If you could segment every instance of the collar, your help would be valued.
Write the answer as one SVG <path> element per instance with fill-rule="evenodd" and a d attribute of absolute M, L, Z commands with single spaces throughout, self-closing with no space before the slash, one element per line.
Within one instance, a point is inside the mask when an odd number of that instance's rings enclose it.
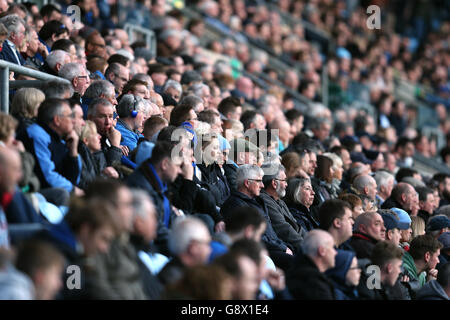
<path fill-rule="evenodd" d="M 358 232 L 354 232 L 352 237 L 354 238 L 358 238 L 364 240 L 369 241 L 375 244 L 378 242 L 377 240 L 370 236 L 369 235 Z"/>
<path fill-rule="evenodd" d="M 163 183 L 159 176 L 158 175 L 153 165 L 149 163 L 148 162 L 148 166 L 152 172 L 161 191 L 163 193 L 167 191 L 167 184 Z"/>
<path fill-rule="evenodd" d="M 8 39 L 6 39 L 6 41 L 8 44 L 12 49 L 16 49 L 16 47 L 14 43 Z"/>

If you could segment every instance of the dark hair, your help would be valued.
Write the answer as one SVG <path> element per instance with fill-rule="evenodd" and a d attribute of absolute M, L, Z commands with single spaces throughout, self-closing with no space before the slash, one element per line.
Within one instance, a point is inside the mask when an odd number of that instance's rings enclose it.
<path fill-rule="evenodd" d="M 345 201 L 337 199 L 330 199 L 323 202 L 319 209 L 318 216 L 319 224 L 321 229 L 325 230 L 329 230 L 332 226 L 333 222 L 336 218 L 342 218 L 345 214 L 345 208 L 347 208 L 351 211 L 352 209 L 349 203 Z"/>
<path fill-rule="evenodd" d="M 235 112 L 236 108 L 240 106 L 241 106 L 241 104 L 240 100 L 235 97 L 230 96 L 221 100 L 219 104 L 218 103 L 218 108 L 219 112 L 223 114 L 225 117 L 228 113 L 232 113 Z"/>
<path fill-rule="evenodd" d="M 102 179 L 98 178 L 92 182 L 88 186 L 85 191 L 85 199 L 96 198 L 100 198 L 108 202 L 110 202 L 115 206 L 117 206 L 117 202 L 116 204 L 118 194 L 121 188 L 126 188 L 126 185 L 121 182 L 121 181 L 113 179 Z"/>
<path fill-rule="evenodd" d="M 303 113 L 300 111 L 296 109 L 293 109 L 286 111 L 285 116 L 289 123 L 292 124 L 293 122 L 294 121 L 300 117 L 303 116 Z"/>
<path fill-rule="evenodd" d="M 172 111 L 170 117 L 170 125 L 179 126 L 184 122 L 189 120 L 190 118 L 190 114 L 189 116 L 190 110 L 191 110 L 195 109 L 190 105 L 183 104 L 176 106 Z"/>
<path fill-rule="evenodd" d="M 240 120 L 242 123 L 244 127 L 244 133 L 248 128 L 249 130 L 250 125 L 255 121 L 256 116 L 259 112 L 252 110 L 246 110 L 241 116 Z"/>
<path fill-rule="evenodd" d="M 61 12 L 55 5 L 51 4 L 47 4 L 42 7 L 39 12 L 42 17 L 50 17 L 53 12 L 56 11 L 59 13 L 61 13 Z"/>
<path fill-rule="evenodd" d="M 58 265 L 62 268 L 65 262 L 63 256 L 50 242 L 38 241 L 34 240 L 28 240 L 19 246 L 15 265 L 18 270 L 23 272 L 33 279 L 36 272 L 39 271 L 47 270 L 53 266 Z"/>
<path fill-rule="evenodd" d="M 371 257 L 371 262 L 376 265 L 380 267 L 384 266 L 389 262 L 394 259 L 398 259 L 402 260 L 403 254 L 403 250 L 399 247 L 393 243 L 389 241 L 380 241 L 374 246 Z"/>
<path fill-rule="evenodd" d="M 150 76 L 154 73 L 165 73 L 165 69 L 164 65 L 158 63 L 148 64 L 148 72 L 147 72 Z"/>
<path fill-rule="evenodd" d="M 347 193 L 339 195 L 339 199 L 349 203 L 350 207 L 351 205 L 352 211 L 357 205 L 361 205 L 363 204 L 361 198 L 354 194 L 350 193 Z"/>
<path fill-rule="evenodd" d="M 433 194 L 434 192 L 433 190 L 427 187 L 419 187 L 421 186 L 415 188 L 415 189 L 419 195 L 419 201 L 426 201 L 429 194 Z"/>
<path fill-rule="evenodd" d="M 333 163 L 332 159 L 322 155 L 317 155 L 317 169 L 316 167 L 314 176 L 320 180 L 323 180 L 329 183 L 331 183 L 332 179 L 332 175 L 330 173 L 330 169 L 333 165 Z"/>
<path fill-rule="evenodd" d="M 226 227 L 226 231 L 232 233 L 238 233 L 244 230 L 248 226 L 253 226 L 256 230 L 261 224 L 265 223 L 265 219 L 255 208 L 251 207 L 238 207 L 230 212 L 228 215 L 224 216 L 224 220 Z"/>
<path fill-rule="evenodd" d="M 402 182 L 403 178 L 408 177 L 413 177 L 413 175 L 418 173 L 419 172 L 413 169 L 409 168 L 402 167 L 404 168 L 400 168 L 396 174 L 395 178 L 397 182 Z"/>
<path fill-rule="evenodd" d="M 443 246 L 439 241 L 430 235 L 421 235 L 416 237 L 411 241 L 409 253 L 414 260 L 420 260 L 424 258 L 425 253 L 429 252 L 431 254 L 435 253 L 437 250 L 442 248 Z"/>
<path fill-rule="evenodd" d="M 110 56 L 107 61 L 110 66 L 113 63 L 117 63 L 122 65 L 126 67 L 128 62 L 131 61 L 126 56 L 119 54 L 114 54 Z"/>
<path fill-rule="evenodd" d="M 51 38 L 54 33 L 57 37 L 58 36 L 64 33 L 69 33 L 68 29 L 66 28 L 64 24 L 57 20 L 52 20 L 47 22 L 47 23 L 43 25 L 39 32 L 39 36 L 42 40 L 46 41 Z"/>
<path fill-rule="evenodd" d="M 66 52 L 70 53 L 70 48 L 73 44 L 74 47 L 75 43 L 74 42 L 68 39 L 60 39 L 53 43 L 53 44 L 51 48 L 51 51 L 58 50 L 62 50 Z"/>
<path fill-rule="evenodd" d="M 396 142 L 394 150 L 396 151 L 400 148 L 401 148 L 405 147 L 408 143 L 412 143 L 412 142 L 409 138 L 405 137 L 401 137 L 397 140 L 397 144 Z"/>
<path fill-rule="evenodd" d="M 220 117 L 220 114 L 216 111 L 212 109 L 206 109 L 208 110 L 204 110 L 198 114 L 198 120 L 201 121 L 205 122 L 211 125 L 214 124 L 215 120 L 216 117 Z"/>
<path fill-rule="evenodd" d="M 69 105 L 68 101 L 64 99 L 54 98 L 48 98 L 42 102 L 38 109 L 38 113 L 37 118 L 38 122 L 45 124 L 50 124 L 53 120 L 54 116 L 59 115 L 64 104 L 65 104 Z"/>
<path fill-rule="evenodd" d="M 256 241 L 252 239 L 242 238 L 244 239 L 240 239 L 233 243 L 231 247 L 230 246 L 230 251 L 233 252 L 241 253 L 247 256 L 252 260 L 254 261 L 256 265 L 260 265 L 261 261 L 261 252 L 265 249 L 263 245 L 259 242 Z"/>
<path fill-rule="evenodd" d="M 440 152 L 440 156 L 441 156 L 443 162 L 445 163 L 446 159 L 446 157 L 450 156 L 450 146 L 446 146 L 448 147 L 444 147 Z"/>
<path fill-rule="evenodd" d="M 166 158 L 171 158 L 173 147 L 174 149 L 175 145 L 171 143 L 164 141 L 157 141 L 153 149 L 151 158 L 147 161 L 153 165 L 159 164 L 160 162 Z"/>
<path fill-rule="evenodd" d="M 401 202 L 401 197 L 402 195 L 407 193 L 410 189 L 409 187 L 410 185 L 406 183 L 402 182 L 398 182 L 394 187 L 391 193 L 391 197 L 398 202 Z"/>
<path fill-rule="evenodd" d="M 446 287 L 447 289 L 450 284 L 450 262 L 446 262 L 438 267 L 438 271 L 437 282 L 445 289 Z"/>

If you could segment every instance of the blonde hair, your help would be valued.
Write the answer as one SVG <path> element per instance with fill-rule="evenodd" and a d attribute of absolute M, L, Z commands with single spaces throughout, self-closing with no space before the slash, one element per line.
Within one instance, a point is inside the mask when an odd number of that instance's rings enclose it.
<path fill-rule="evenodd" d="M 338 167 L 342 167 L 343 166 L 343 162 L 341 158 L 337 155 L 333 153 L 323 153 L 322 155 L 327 157 L 331 159 L 333 161 L 333 165 L 332 166 L 333 170 L 336 170 Z"/>
<path fill-rule="evenodd" d="M 95 124 L 93 121 L 87 120 L 86 122 L 85 120 L 85 125 L 82 129 L 80 136 L 80 140 L 82 141 L 92 136 L 92 134 L 97 133 L 97 129 Z"/>
<path fill-rule="evenodd" d="M 411 227 L 412 231 L 411 240 L 420 235 L 424 235 L 425 233 L 425 223 L 423 219 L 421 217 L 417 216 L 411 216 Z"/>
<path fill-rule="evenodd" d="M 10 135 L 11 131 L 15 131 L 17 127 L 18 123 L 18 121 L 13 117 L 3 112 L 0 112 L 0 141 L 1 141 L 5 142 Z"/>
<path fill-rule="evenodd" d="M 41 90 L 34 88 L 21 88 L 16 92 L 12 101 L 11 110 L 11 114 L 16 117 L 32 118 L 37 115 L 37 111 L 40 105 L 45 99 L 45 94 Z"/>

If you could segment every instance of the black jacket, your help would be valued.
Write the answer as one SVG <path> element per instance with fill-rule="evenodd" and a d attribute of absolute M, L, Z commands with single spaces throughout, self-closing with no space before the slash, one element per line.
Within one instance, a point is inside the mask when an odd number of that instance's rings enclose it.
<path fill-rule="evenodd" d="M 267 207 L 269 216 L 271 220 L 273 228 L 276 233 L 280 239 L 294 247 L 297 253 L 303 241 L 303 239 L 306 234 L 306 230 L 301 227 L 290 212 L 283 200 L 276 200 L 268 194 L 265 190 L 261 190 L 260 197 L 264 202 Z"/>
<path fill-rule="evenodd" d="M 263 242 L 265 243 L 269 251 L 280 251 L 285 252 L 288 246 L 279 238 L 274 230 L 268 213 L 267 208 L 263 201 L 258 197 L 252 198 L 238 191 L 233 191 L 231 195 L 223 205 L 220 212 L 223 217 L 226 217 L 232 211 L 239 207 L 252 207 L 257 209 L 264 217 L 266 221 L 266 230 L 262 237 Z"/>
<path fill-rule="evenodd" d="M 236 165 L 232 164 L 224 164 L 223 167 L 227 181 L 231 191 L 237 191 L 237 187 L 236 180 L 238 166 L 237 168 Z"/>
<path fill-rule="evenodd" d="M 335 295 L 333 283 L 331 281 L 324 273 L 320 272 L 314 262 L 307 256 L 303 254 L 296 255 L 294 266 L 290 269 L 289 269 L 286 275 L 286 283 L 290 292 L 294 299 L 303 300 L 335 300 Z"/>
<path fill-rule="evenodd" d="M 350 240 L 349 244 L 354 250 L 358 259 L 371 259 L 372 252 L 374 247 L 378 241 L 366 234 L 363 234 L 359 232 L 354 232 L 352 238 L 351 236 Z"/>
<path fill-rule="evenodd" d="M 227 178 L 223 175 L 219 165 L 214 163 L 206 167 L 204 164 L 197 164 L 196 168 L 201 171 L 202 179 L 203 180 L 199 181 L 201 185 L 211 192 L 216 202 L 217 206 L 221 206 L 226 200 L 230 195 L 230 188 L 228 184 Z"/>
<path fill-rule="evenodd" d="M 304 229 L 307 231 L 310 231 L 319 227 L 319 223 L 318 222 L 313 216 L 310 210 L 307 208 L 302 204 L 298 203 L 286 202 L 286 204 L 288 207 L 291 213 L 296 220 L 299 225 Z"/>
<path fill-rule="evenodd" d="M 107 162 L 107 166 L 112 166 L 112 165 L 117 163 L 121 163 L 122 151 L 120 148 L 111 145 L 109 141 L 105 137 L 101 137 L 101 149 L 105 156 Z"/>

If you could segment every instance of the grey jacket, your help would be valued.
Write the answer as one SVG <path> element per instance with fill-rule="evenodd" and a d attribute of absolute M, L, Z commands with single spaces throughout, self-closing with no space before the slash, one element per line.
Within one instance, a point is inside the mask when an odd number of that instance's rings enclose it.
<path fill-rule="evenodd" d="M 449 300 L 448 296 L 440 284 L 435 280 L 432 280 L 427 283 L 420 289 L 419 290 L 416 295 L 416 300 Z"/>
<path fill-rule="evenodd" d="M 287 206 L 283 200 L 276 200 L 268 194 L 265 190 L 261 190 L 260 197 L 264 202 L 268 210 L 269 215 L 273 228 L 280 239 L 294 247 L 296 252 L 298 252 L 303 241 L 306 231 L 298 224 L 296 220 L 290 212 Z"/>

